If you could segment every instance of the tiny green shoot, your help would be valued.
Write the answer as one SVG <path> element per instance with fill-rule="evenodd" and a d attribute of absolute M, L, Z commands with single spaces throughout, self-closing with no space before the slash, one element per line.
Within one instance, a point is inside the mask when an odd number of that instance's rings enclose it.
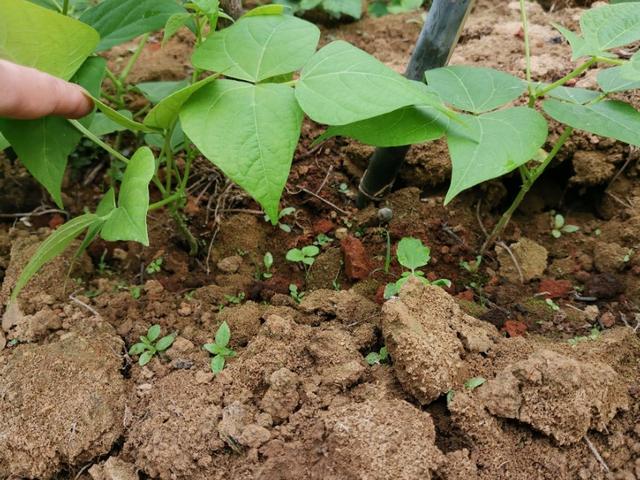
<path fill-rule="evenodd" d="M 473 390 L 479 387 L 485 383 L 486 383 L 486 379 L 482 377 L 474 377 L 469 379 L 464 383 L 464 387 L 469 390 Z"/>
<path fill-rule="evenodd" d="M 164 262 L 163 257 L 158 257 L 150 262 L 147 266 L 145 270 L 148 275 L 153 275 L 160 272 L 161 271 L 163 262 Z"/>
<path fill-rule="evenodd" d="M 368 354 L 365 358 L 366 362 L 371 366 L 378 364 L 384 363 L 388 363 L 389 355 L 386 346 L 385 346 L 380 349 L 379 353 L 374 351 Z"/>
<path fill-rule="evenodd" d="M 157 353 L 166 351 L 173 343 L 175 339 L 175 335 L 168 335 L 161 338 L 160 339 L 161 329 L 160 325 L 155 324 L 149 328 L 146 335 L 139 337 L 141 341 L 131 346 L 128 353 L 132 356 L 139 356 L 138 360 L 139 366 L 146 366 Z"/>
<path fill-rule="evenodd" d="M 271 271 L 274 261 L 273 256 L 270 252 L 266 252 L 263 257 L 264 272 L 260 275 L 263 277 L 261 278 L 266 280 L 267 279 L 272 278 L 273 275 Z"/>
<path fill-rule="evenodd" d="M 580 230 L 578 226 L 566 224 L 564 216 L 560 214 L 555 214 L 552 219 L 552 226 L 551 235 L 556 239 L 561 237 L 565 233 L 569 234 L 574 233 Z"/>
<path fill-rule="evenodd" d="M 214 343 L 209 343 L 204 345 L 203 348 L 214 356 L 211 360 L 210 365 L 211 371 L 215 374 L 222 372 L 224 368 L 227 359 L 236 355 L 235 351 L 228 347 L 231 336 L 231 332 L 227 323 L 223 322 L 216 331 Z"/>
<path fill-rule="evenodd" d="M 296 284 L 290 284 L 289 287 L 290 296 L 297 302 L 295 303 L 301 303 L 302 300 L 305 295 L 305 292 L 300 292 Z"/>

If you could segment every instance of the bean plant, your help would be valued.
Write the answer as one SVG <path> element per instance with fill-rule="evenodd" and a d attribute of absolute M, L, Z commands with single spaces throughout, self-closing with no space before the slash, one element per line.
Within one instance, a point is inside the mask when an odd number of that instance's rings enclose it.
<path fill-rule="evenodd" d="M 76 217 L 57 229 L 41 246 L 22 273 L 12 293 L 13 300 L 42 265 L 66 249 L 77 238 L 84 235 L 79 252 L 98 236 L 108 241 L 135 241 L 148 246 L 147 217 L 149 210 L 165 209 L 177 224 L 193 255 L 200 246 L 189 230 L 183 211 L 193 160 L 201 154 L 257 201 L 273 224 L 278 225 L 280 200 L 300 135 L 304 114 L 314 121 L 330 126 L 346 125 L 387 114 L 412 105 L 425 105 L 447 118 L 456 116 L 424 83 L 407 80 L 365 52 L 344 41 L 334 41 L 317 50 L 321 31 L 310 22 L 285 14 L 283 5 L 268 5 L 251 10 L 227 28 L 220 28 L 218 21 L 223 14 L 217 0 L 106 0 L 85 10 L 78 19 L 24 0 L 0 1 L 0 58 L 30 66 L 84 86 L 99 111 L 77 121 L 51 117 L 31 121 L 0 119 L 1 147 L 11 146 L 27 170 L 45 187 L 56 204 L 63 208 L 62 183 L 69 156 L 84 136 L 106 151 L 112 162 L 113 179 L 96 209 Z M 129 85 L 127 77 L 152 32 L 164 27 L 166 40 L 183 24 L 194 32 L 193 74 L 183 82 L 164 82 Z M 141 35 L 137 48 L 122 72 L 116 76 L 98 54 Z M 113 131 L 134 133 L 139 142 L 133 156 L 127 157 L 118 146 L 120 142 L 111 143 L 103 136 Z M 127 111 L 127 94 L 135 90 L 143 93 L 152 104 L 139 112 Z M 101 88 L 105 77 L 109 79 L 110 88 Z"/>
<path fill-rule="evenodd" d="M 518 170 L 522 181 L 520 191 L 488 237 L 482 249 L 486 250 L 499 236 L 526 195 L 576 130 L 612 138 L 633 146 L 640 146 L 640 112 L 621 99 L 619 94 L 640 88 L 640 51 L 627 59 L 626 47 L 640 39 L 640 2 L 619 2 L 587 10 L 580 18 L 581 35 L 560 25 L 553 24 L 571 45 L 574 61 L 580 61 L 577 67 L 563 77 L 551 83 L 535 82 L 532 77 L 528 19 L 524 0 L 520 4 L 524 36 L 525 68 L 524 79 L 490 68 L 457 65 L 425 71 L 427 89 L 460 114 L 456 117 L 447 116 L 431 105 L 409 105 L 374 118 L 330 127 L 316 142 L 340 135 L 354 138 L 364 143 L 380 147 L 395 147 L 426 142 L 446 137 L 452 164 L 452 180 L 444 201 L 446 205 L 463 191 L 484 182 Z M 565 86 L 595 66 L 607 66 L 597 76 L 598 90 Z M 548 117 L 563 125 L 560 134 L 549 136 Z M 525 105 L 519 105 L 522 95 L 526 96 Z"/>

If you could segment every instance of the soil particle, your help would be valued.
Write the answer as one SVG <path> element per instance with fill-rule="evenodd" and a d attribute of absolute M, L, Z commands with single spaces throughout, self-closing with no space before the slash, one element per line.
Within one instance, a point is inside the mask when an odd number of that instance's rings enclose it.
<path fill-rule="evenodd" d="M 430 415 L 401 400 L 384 400 L 382 401 L 366 401 L 329 410 L 324 420 L 326 455 L 316 468 L 329 479 L 365 479 L 379 480 L 394 478 L 406 480 L 415 479 L 430 479 L 445 458 L 435 445 L 435 430 Z M 412 425 L 411 429 L 398 428 L 399 425 Z"/>
<path fill-rule="evenodd" d="M 525 360 L 509 366 L 479 390 L 479 396 L 488 410 L 494 415 L 505 418 L 517 419 L 552 437 L 561 445 L 567 445 L 579 442 L 589 430 L 605 431 L 608 424 L 618 411 L 628 410 L 629 404 L 626 388 L 621 379 L 612 368 L 605 364 L 579 361 L 545 349 L 535 353 Z"/>
<path fill-rule="evenodd" d="M 372 268 L 371 262 L 362 241 L 352 236 L 349 236 L 341 240 L 341 247 L 344 257 L 345 273 L 351 280 L 363 280 L 367 278 L 371 272 Z"/>
<path fill-rule="evenodd" d="M 311 268 L 306 283 L 307 290 L 332 289 L 339 280 L 342 269 L 342 254 L 339 248 L 329 248 L 318 256 Z"/>
<path fill-rule="evenodd" d="M 279 423 L 287 419 L 295 411 L 299 404 L 300 400 L 298 389 L 300 382 L 299 376 L 286 368 L 282 368 L 270 374 L 269 381 L 269 388 L 260 402 L 261 409 L 265 412 L 269 414 L 274 421 Z"/>
<path fill-rule="evenodd" d="M 216 317 L 216 325 L 211 327 L 211 331 L 214 333 L 222 322 L 226 321 L 232 332 L 232 336 L 230 342 L 231 347 L 245 346 L 257 333 L 261 325 L 261 321 L 266 308 L 250 300 L 244 304 L 223 309 Z"/>
<path fill-rule="evenodd" d="M 506 248 L 499 246 L 496 247 L 496 251 L 500 265 L 500 274 L 512 283 L 528 282 L 542 276 L 547 267 L 548 252 L 546 248 L 535 242 L 527 238 L 523 238 L 510 246 L 511 252 L 515 258 L 515 262 Z M 516 265 L 516 261 L 519 268 Z"/>
<path fill-rule="evenodd" d="M 217 268 L 221 271 L 225 273 L 232 274 L 237 272 L 240 268 L 243 262 L 243 258 L 238 255 L 233 255 L 235 256 L 226 257 L 220 260 L 217 264 Z"/>
<path fill-rule="evenodd" d="M 616 276 L 610 273 L 603 273 L 601 274 L 591 275 L 585 285 L 585 295 L 595 297 L 598 299 L 612 299 L 624 292 L 625 287 L 621 280 Z"/>
<path fill-rule="evenodd" d="M 182 370 L 177 370 L 160 379 L 153 384 L 149 393 L 140 399 L 135 409 L 135 417 L 129 431 L 124 448 L 125 454 L 133 460 L 136 466 L 153 478 L 174 479 L 185 479 L 198 478 L 195 474 L 213 467 L 213 454 L 223 448 L 224 444 L 214 433 L 222 413 L 221 409 L 215 402 L 216 397 L 214 386 L 197 382 L 193 372 Z"/>
<path fill-rule="evenodd" d="M 466 350 L 470 352 L 485 352 L 489 350 L 498 334 L 495 328 L 463 313 L 455 300 L 440 288 L 422 284 L 417 281 L 409 281 L 402 290 L 398 299 L 388 301 L 383 307 L 382 328 L 386 345 L 393 360 L 395 373 L 403 388 L 422 404 L 428 404 L 451 389 L 458 383 L 465 370 L 462 358 Z"/>
<path fill-rule="evenodd" d="M 616 172 L 616 165 L 622 161 L 622 154 L 616 154 L 613 155 L 607 152 L 593 150 L 589 151 L 580 150 L 575 152 L 572 161 L 575 172 L 574 176 L 570 178 L 570 183 L 586 186 L 593 186 L 603 184 L 611 180 Z"/>
<path fill-rule="evenodd" d="M 595 268 L 602 273 L 615 273 L 622 270 L 626 266 L 628 257 L 631 253 L 629 249 L 623 247 L 616 243 L 596 242 L 593 256 Z"/>
<path fill-rule="evenodd" d="M 538 290 L 539 294 L 544 294 L 544 298 L 558 299 L 559 298 L 566 298 L 569 294 L 573 287 L 571 281 L 567 280 L 557 280 L 548 278 L 544 278 L 540 283 Z"/>
<path fill-rule="evenodd" d="M 0 478 L 50 478 L 60 469 L 67 466 L 80 466 L 97 456 L 106 454 L 123 432 L 123 419 L 125 411 L 125 383 L 120 374 L 122 343 L 108 324 L 91 322 L 91 333 L 79 330 L 69 331 L 58 340 L 46 345 L 21 345 L 4 353 L 6 362 L 0 366 L 0 423 L 2 430 L 0 437 Z"/>
<path fill-rule="evenodd" d="M 93 480 L 138 480 L 139 478 L 134 465 L 123 460 L 117 457 L 110 457 L 103 463 L 94 465 L 87 471 Z"/>

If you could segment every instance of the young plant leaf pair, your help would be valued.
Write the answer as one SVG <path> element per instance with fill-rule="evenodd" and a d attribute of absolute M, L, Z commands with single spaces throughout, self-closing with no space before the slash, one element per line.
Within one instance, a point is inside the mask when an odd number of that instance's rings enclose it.
<path fill-rule="evenodd" d="M 160 339 L 161 329 L 160 325 L 155 324 L 149 328 L 146 335 L 140 337 L 140 342 L 132 345 L 129 350 L 129 355 L 135 356 L 139 356 L 138 362 L 141 367 L 149 363 L 157 353 L 166 351 L 173 343 L 175 339 L 175 335 L 168 335 L 161 338 Z"/>
<path fill-rule="evenodd" d="M 209 343 L 204 345 L 203 348 L 214 356 L 211 360 L 210 367 L 213 373 L 220 373 L 224 368 L 227 359 L 236 355 L 235 351 L 228 347 L 231 336 L 230 328 L 226 322 L 223 322 L 218 329 L 215 336 L 214 343 Z"/>
<path fill-rule="evenodd" d="M 431 282 L 425 278 L 424 273 L 418 269 L 428 265 L 431 259 L 429 247 L 425 246 L 420 239 L 405 237 L 398 243 L 396 255 L 399 263 L 408 270 L 402 273 L 401 277 L 395 282 L 387 284 L 384 291 L 384 298 L 387 299 L 397 295 L 405 284 L 412 278 L 416 278 L 424 284 L 450 287 L 451 283 L 449 280 L 441 279 Z"/>

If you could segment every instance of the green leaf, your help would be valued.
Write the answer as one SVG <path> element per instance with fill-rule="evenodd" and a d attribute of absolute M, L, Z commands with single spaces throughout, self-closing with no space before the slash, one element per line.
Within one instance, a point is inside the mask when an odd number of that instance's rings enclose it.
<path fill-rule="evenodd" d="M 224 351 L 224 347 L 221 347 L 215 343 L 211 343 L 203 345 L 203 348 L 210 353 L 214 355 L 220 354 Z"/>
<path fill-rule="evenodd" d="M 269 269 L 273 266 L 273 262 L 274 262 L 273 256 L 270 252 L 266 252 L 264 255 L 263 259 L 263 263 L 266 268 Z"/>
<path fill-rule="evenodd" d="M 302 248 L 302 252 L 304 256 L 310 257 L 314 257 L 318 255 L 320 253 L 320 249 L 316 246 L 314 245 L 310 245 Z"/>
<path fill-rule="evenodd" d="M 597 78 L 597 82 L 604 92 L 608 93 L 612 93 L 636 89 L 640 89 L 640 79 L 634 80 L 629 79 L 624 76 L 624 67 L 615 67 L 606 69 L 600 71 Z"/>
<path fill-rule="evenodd" d="M 323 9 L 337 16 L 344 14 L 356 19 L 360 19 L 362 14 L 362 4 L 361 0 L 323 0 L 322 5 Z"/>
<path fill-rule="evenodd" d="M 549 91 L 547 95 L 553 98 L 579 104 L 586 104 L 596 99 L 600 96 L 599 92 L 587 89 L 571 87 L 557 87 L 550 91 Z"/>
<path fill-rule="evenodd" d="M 423 244 L 421 240 L 415 238 L 407 237 L 400 240 L 397 247 L 397 257 L 400 264 L 406 268 L 411 270 L 415 270 L 428 264 L 430 260 L 430 249 Z"/>
<path fill-rule="evenodd" d="M 6 139 L 0 132 L 0 151 L 4 150 L 10 146 L 10 143 Z"/>
<path fill-rule="evenodd" d="M 97 112 L 94 116 L 89 128 L 92 133 L 97 136 L 104 136 L 112 133 L 126 130 L 126 127 L 114 121 L 101 112 Z M 132 119 L 133 117 L 132 113 L 127 110 L 119 110 L 118 113 L 123 116 Z"/>
<path fill-rule="evenodd" d="M 164 28 L 164 33 L 162 43 L 161 45 L 164 46 L 169 40 L 172 36 L 176 34 L 179 29 L 189 23 L 192 14 L 186 13 L 176 13 L 171 16 L 167 21 Z"/>
<path fill-rule="evenodd" d="M 335 136 L 351 137 L 365 144 L 381 147 L 391 147 L 417 144 L 439 139 L 444 135 L 448 127 L 450 120 L 433 107 L 425 106 L 408 106 L 390 113 L 342 126 L 331 126 L 319 137 L 314 141 L 314 145 Z"/>
<path fill-rule="evenodd" d="M 465 388 L 470 389 L 468 390 L 473 390 L 486 383 L 486 379 L 482 377 L 475 377 L 468 379 L 464 384 Z"/>
<path fill-rule="evenodd" d="M 575 61 L 580 58 L 587 56 L 598 56 L 602 55 L 605 56 L 605 53 L 598 46 L 591 43 L 586 39 L 580 36 L 574 32 L 556 23 L 551 24 L 566 38 L 570 45 L 572 50 L 572 60 Z"/>
<path fill-rule="evenodd" d="M 215 336 L 215 341 L 218 346 L 223 347 L 227 346 L 231 337 L 230 329 L 225 320 L 218 329 Z"/>
<path fill-rule="evenodd" d="M 292 72 L 300 69 L 314 53 L 320 37 L 320 31 L 315 25 L 291 16 L 262 15 L 243 17 L 232 26 L 214 33 L 195 51 L 192 60 L 195 67 L 220 73 L 224 72 L 225 76 L 253 82 L 258 82 L 278 75 Z"/>
<path fill-rule="evenodd" d="M 299 249 L 292 249 L 286 252 L 286 260 L 292 262 L 301 262 L 303 261 L 305 257 L 301 250 Z"/>
<path fill-rule="evenodd" d="M 147 147 L 141 147 L 134 155 L 127 166 L 123 178 L 118 200 L 118 207 L 114 210 L 106 221 L 101 231 L 102 239 L 109 241 L 136 241 L 146 246 L 149 244 L 148 237 L 146 219 L 149 203 L 149 190 L 148 186 L 155 172 L 155 161 L 152 151 Z"/>
<path fill-rule="evenodd" d="M 313 120 L 319 123 L 331 125 L 344 125 L 385 114 L 410 105 L 423 105 L 440 106 L 440 102 L 420 83 L 411 81 L 389 68 L 367 53 L 343 41 L 334 41 L 317 52 L 304 67 L 296 87 L 296 97 L 304 112 Z"/>
<path fill-rule="evenodd" d="M 175 339 L 176 338 L 172 335 L 168 335 L 163 337 L 157 342 L 156 347 L 157 351 L 162 352 L 168 349 L 173 343 Z"/>
<path fill-rule="evenodd" d="M 210 366 L 213 373 L 217 374 L 223 371 L 225 363 L 225 357 L 221 355 L 216 355 L 216 356 L 212 358 Z"/>
<path fill-rule="evenodd" d="M 272 220 L 278 218 L 279 201 L 288 176 L 294 152 L 299 138 L 303 115 L 295 100 L 293 90 L 285 85 L 273 84 L 254 85 L 228 80 L 218 80 L 197 91 L 185 104 L 180 113 L 180 117 L 184 131 L 203 154 L 256 200 Z"/>
<path fill-rule="evenodd" d="M 140 355 L 138 362 L 141 367 L 142 367 L 149 363 L 153 357 L 154 353 L 154 352 L 147 350 Z"/>
<path fill-rule="evenodd" d="M 380 355 L 376 352 L 371 352 L 365 357 L 365 361 L 371 366 L 375 365 L 380 363 Z"/>
<path fill-rule="evenodd" d="M 463 116 L 464 126 L 452 122 L 447 139 L 452 162 L 452 178 L 450 187 L 445 199 L 445 204 L 449 202 L 462 191 L 485 181 L 499 177 L 514 170 L 536 156 L 547 138 L 548 130 L 547 124 L 543 116 L 534 110 L 524 107 L 516 107 L 476 116 Z"/>
<path fill-rule="evenodd" d="M 285 10 L 283 5 L 273 4 L 269 5 L 264 5 L 260 6 L 248 11 L 240 18 L 248 17 L 266 15 L 283 15 Z"/>
<path fill-rule="evenodd" d="M 556 214 L 554 217 L 554 225 L 556 229 L 559 229 L 563 227 L 565 223 L 565 221 L 564 217 L 560 214 Z"/>
<path fill-rule="evenodd" d="M 156 104 L 173 93 L 190 85 L 188 80 L 182 80 L 180 81 L 167 81 L 147 82 L 143 82 L 135 85 L 135 88 L 139 90 L 152 104 Z"/>
<path fill-rule="evenodd" d="M 386 301 L 394 296 L 398 295 L 399 291 L 399 289 L 396 284 L 397 283 L 390 283 L 385 286 L 384 292 L 383 296 Z"/>
<path fill-rule="evenodd" d="M 132 345 L 128 352 L 130 356 L 131 355 L 139 355 L 145 351 L 147 347 L 144 343 L 137 343 L 133 345 Z"/>
<path fill-rule="evenodd" d="M 527 88 L 526 83 L 512 75 L 489 68 L 464 66 L 452 66 L 428 70 L 425 74 L 429 87 L 436 91 L 444 102 L 450 104 L 459 109 L 475 113 L 481 113 L 493 110 L 515 100 L 523 94 Z"/>
<path fill-rule="evenodd" d="M 40 269 L 45 264 L 63 252 L 72 242 L 78 236 L 99 218 L 93 214 L 84 214 L 62 225 L 43 241 L 22 271 L 15 284 L 11 296 L 11 301 L 15 300 L 18 296 L 20 292 L 29 281 Z"/>
<path fill-rule="evenodd" d="M 84 12 L 80 20 L 96 29 L 100 35 L 101 39 L 96 51 L 103 51 L 132 39 L 145 33 L 160 30 L 174 13 L 183 13 L 187 12 L 173 0 L 104 0 L 96 6 Z"/>
<path fill-rule="evenodd" d="M 385 346 L 381 348 L 379 352 L 380 359 L 381 361 L 385 361 L 388 359 L 389 355 L 388 350 L 386 346 Z"/>
<path fill-rule="evenodd" d="M 144 124 L 137 122 L 126 116 L 121 114 L 107 105 L 97 98 L 91 95 L 92 99 L 97 108 L 102 111 L 107 118 L 129 130 L 136 132 L 138 131 L 147 132 L 153 132 L 155 130 Z"/>
<path fill-rule="evenodd" d="M 579 231 L 580 229 L 580 227 L 573 225 L 566 225 L 562 227 L 562 232 L 567 233 L 575 233 Z"/>
<path fill-rule="evenodd" d="M 631 80 L 636 82 L 640 81 L 640 51 L 634 54 L 627 63 L 619 67 L 621 71 L 622 76 L 628 80 Z"/>
<path fill-rule="evenodd" d="M 66 80 L 70 79 L 92 52 L 98 43 L 99 39 L 98 33 L 92 28 L 76 20 L 23 0 L 5 0 L 0 3 L 0 58 L 37 69 Z"/>
<path fill-rule="evenodd" d="M 604 101 L 589 105 L 577 105 L 548 98 L 543 104 L 544 111 L 554 119 L 569 126 L 605 137 L 613 138 L 632 145 L 640 146 L 640 113 L 628 104 L 615 100 Z"/>
<path fill-rule="evenodd" d="M 625 46 L 640 39 L 640 3 L 625 3 L 614 5 L 608 5 L 587 10 L 580 18 L 580 23 L 582 32 L 587 43 L 597 46 L 601 50 L 609 50 L 613 48 Z"/>
<path fill-rule="evenodd" d="M 150 342 L 154 342 L 159 336 L 161 332 L 161 328 L 160 325 L 156 324 L 149 328 L 146 336 L 149 341 Z"/>
<path fill-rule="evenodd" d="M 193 94 L 220 76 L 216 74 L 173 92 L 162 100 L 153 108 L 149 111 L 144 120 L 144 124 L 156 128 L 169 129 L 178 117 L 180 110 Z"/>

